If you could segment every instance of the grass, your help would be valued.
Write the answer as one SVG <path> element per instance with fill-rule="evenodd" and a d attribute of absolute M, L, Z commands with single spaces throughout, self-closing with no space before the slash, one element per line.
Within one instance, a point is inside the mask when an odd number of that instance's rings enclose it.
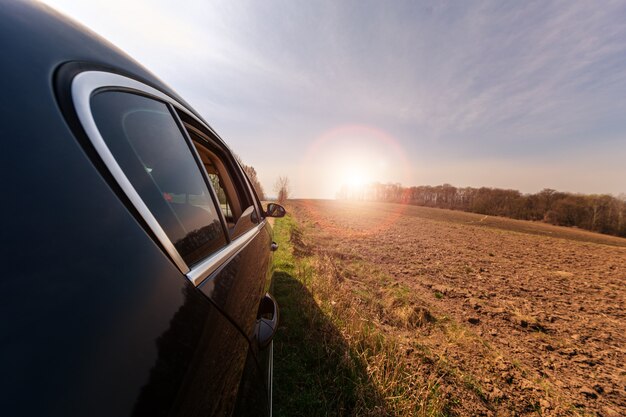
<path fill-rule="evenodd" d="M 441 392 L 439 379 L 418 361 L 410 360 L 405 348 L 391 335 L 380 330 L 380 304 L 389 304 L 404 310 L 408 304 L 409 290 L 403 286 L 391 287 L 382 292 L 380 302 L 369 292 L 347 277 L 363 271 L 363 266 L 356 261 L 347 275 L 338 269 L 331 256 L 315 252 L 307 246 L 300 226 L 293 217 L 287 216 L 276 221 L 274 228 L 274 239 L 279 245 L 274 258 L 274 293 L 281 308 L 281 324 L 275 340 L 274 407 L 276 416 L 441 416 L 451 415 L 448 397 Z"/>
<path fill-rule="evenodd" d="M 279 245 L 279 249 L 275 254 L 274 291 L 281 308 L 281 323 L 280 330 L 276 337 L 275 350 L 275 408 L 277 416 L 308 415 L 347 415 L 368 404 L 359 404 L 358 390 L 367 390 L 367 376 L 364 368 L 326 314 L 315 301 L 310 290 L 313 278 L 313 267 L 310 259 L 296 259 L 293 254 L 294 250 L 291 236 L 296 226 L 292 218 L 288 217 L 277 222 L 275 226 L 275 239 Z"/>

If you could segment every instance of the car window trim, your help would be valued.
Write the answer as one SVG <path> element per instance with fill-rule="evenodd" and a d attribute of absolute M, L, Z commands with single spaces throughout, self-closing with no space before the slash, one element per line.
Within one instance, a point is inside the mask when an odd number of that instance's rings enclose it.
<path fill-rule="evenodd" d="M 194 268 L 186 274 L 187 276 L 194 285 L 198 286 L 226 261 L 237 254 L 241 250 L 256 237 L 264 225 L 260 224 L 247 231 L 242 235 L 232 240 L 230 244 L 219 250 L 194 266 Z"/>
<path fill-rule="evenodd" d="M 187 265 L 165 232 L 117 162 L 100 133 L 92 113 L 90 101 L 94 94 L 104 89 L 112 89 L 140 94 L 153 99 L 167 103 L 191 117 L 204 128 L 216 136 L 212 129 L 177 100 L 154 88 L 138 81 L 118 74 L 102 71 L 85 71 L 76 75 L 71 81 L 71 96 L 77 116 L 91 143 L 113 177 L 151 230 L 170 258 L 177 267 L 195 286 L 199 285 L 225 262 L 236 254 L 255 238 L 260 231 L 265 225 L 265 220 L 242 235 L 232 240 L 225 246 L 191 267 Z M 193 147 L 188 134 L 183 125 L 182 132 L 188 146 Z M 220 144 L 228 152 L 233 153 L 226 145 Z"/>

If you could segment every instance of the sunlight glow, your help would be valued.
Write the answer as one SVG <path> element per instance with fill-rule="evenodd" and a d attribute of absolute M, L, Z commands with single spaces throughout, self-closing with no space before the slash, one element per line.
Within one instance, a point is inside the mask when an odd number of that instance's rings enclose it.
<path fill-rule="evenodd" d="M 367 177 L 363 170 L 357 169 L 351 169 L 343 176 L 343 180 L 341 182 L 342 185 L 346 185 L 355 188 L 364 186 L 368 181 Z"/>
<path fill-rule="evenodd" d="M 340 125 L 316 137 L 306 150 L 298 164 L 301 173 L 297 179 L 302 186 L 309 190 L 314 190 L 317 198 L 336 198 L 340 194 L 361 194 L 373 183 L 409 183 L 412 171 L 405 152 L 396 139 L 387 133 L 374 127 L 365 125 Z M 313 171 L 317 175 L 310 175 Z"/>

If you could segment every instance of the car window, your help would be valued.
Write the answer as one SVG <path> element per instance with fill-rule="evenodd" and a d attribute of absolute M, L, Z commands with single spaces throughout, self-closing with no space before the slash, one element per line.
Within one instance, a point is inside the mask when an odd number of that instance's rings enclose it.
<path fill-rule="evenodd" d="M 92 113 L 97 126 L 109 149 L 135 189 L 153 214 L 188 266 L 192 265 L 226 244 L 226 239 L 217 209 L 191 149 L 166 104 L 136 94 L 113 91 L 107 91 L 95 94 L 91 100 Z"/>
<path fill-rule="evenodd" d="M 230 238 L 236 238 L 257 225 L 258 219 L 253 200 L 246 190 L 245 183 L 240 182 L 244 179 L 236 175 L 236 168 L 226 156 L 226 152 L 210 141 L 207 136 L 198 129 L 186 124 L 190 136 L 218 198 L 220 207 L 228 227 Z"/>

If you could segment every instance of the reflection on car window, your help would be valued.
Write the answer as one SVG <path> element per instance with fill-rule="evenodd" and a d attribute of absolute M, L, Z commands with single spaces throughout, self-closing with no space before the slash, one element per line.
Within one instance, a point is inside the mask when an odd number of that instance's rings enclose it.
<path fill-rule="evenodd" d="M 94 118 L 104 140 L 131 183 L 153 214 L 188 265 L 195 263 L 226 244 L 225 238 L 220 220 L 207 186 L 190 149 L 167 106 L 163 103 L 134 94 L 119 92 L 102 92 L 93 97 L 91 103 Z"/>

